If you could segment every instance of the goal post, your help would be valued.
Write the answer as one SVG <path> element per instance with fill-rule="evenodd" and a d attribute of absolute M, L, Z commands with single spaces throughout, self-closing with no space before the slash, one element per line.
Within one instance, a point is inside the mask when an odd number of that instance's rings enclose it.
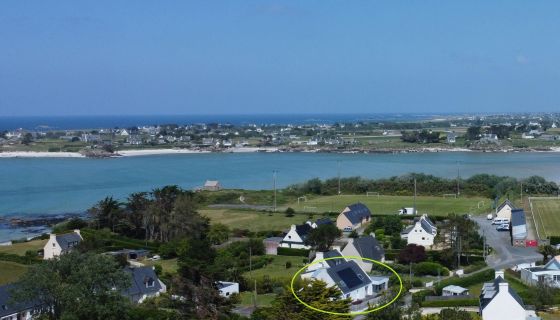
<path fill-rule="evenodd" d="M 443 198 L 457 198 L 457 194 L 443 194 Z"/>
<path fill-rule="evenodd" d="M 307 202 L 307 197 L 305 196 L 300 196 L 302 197 L 298 197 L 297 201 L 299 206 L 300 202 L 300 201 Z"/>
<path fill-rule="evenodd" d="M 366 197 L 375 196 L 379 198 L 380 197 L 380 193 L 378 192 L 366 192 Z"/>

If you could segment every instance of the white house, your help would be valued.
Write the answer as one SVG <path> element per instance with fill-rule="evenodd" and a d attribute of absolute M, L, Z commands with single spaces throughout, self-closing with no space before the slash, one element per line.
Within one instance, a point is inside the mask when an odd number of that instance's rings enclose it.
<path fill-rule="evenodd" d="M 239 292 L 239 283 L 233 282 L 218 281 L 216 285 L 219 292 L 221 296 L 225 297 L 229 297 L 233 294 L 238 294 Z"/>
<path fill-rule="evenodd" d="M 343 248 L 342 253 L 343 256 L 356 256 L 364 258 L 378 261 L 383 262 L 385 261 L 384 249 L 379 243 L 373 236 L 369 235 L 354 239 L 349 238 L 347 245 Z M 356 259 L 356 261 L 364 271 L 371 272 L 374 263 L 370 261 L 366 260 L 360 260 Z"/>
<path fill-rule="evenodd" d="M 32 315 L 34 310 L 36 306 L 33 302 L 19 303 L 14 304 L 11 300 L 11 295 L 10 291 L 14 288 L 14 284 L 9 284 L 0 286 L 0 319 L 3 320 L 28 320 L 32 319 Z"/>
<path fill-rule="evenodd" d="M 430 220 L 426 214 L 425 214 L 420 217 L 421 218 L 416 220 L 414 224 L 408 227 L 401 232 L 401 238 L 407 241 L 408 244 L 412 244 L 421 245 L 425 247 L 432 246 L 434 243 L 434 239 L 437 234 L 437 229 L 434 223 Z"/>
<path fill-rule="evenodd" d="M 560 254 L 552 259 L 546 264 L 543 266 L 529 267 L 521 269 L 521 280 L 525 283 L 529 285 L 535 285 L 539 282 L 545 282 L 554 287 L 560 288 Z"/>
<path fill-rule="evenodd" d="M 313 229 L 312 225 L 309 221 L 301 225 L 292 225 L 290 229 L 284 237 L 280 245 L 282 247 L 300 249 L 308 249 L 312 248 L 304 243 L 309 233 Z"/>
<path fill-rule="evenodd" d="M 496 208 L 496 217 L 499 218 L 506 218 L 511 221 L 511 211 L 516 208 L 514 204 L 508 199 L 501 204 L 501 205 Z"/>
<path fill-rule="evenodd" d="M 74 232 L 58 235 L 54 234 L 50 234 L 50 238 L 44 247 L 44 259 L 51 259 L 62 254 L 66 253 L 70 251 L 81 242 L 82 238 L 80 232 L 81 231 L 77 229 L 73 231 Z"/>
<path fill-rule="evenodd" d="M 442 296 L 468 296 L 469 294 L 469 289 L 454 285 L 450 285 L 445 287 L 442 290 Z"/>
<path fill-rule="evenodd" d="M 221 189 L 221 185 L 220 185 L 219 181 L 215 180 L 207 180 L 204 185 L 203 188 L 204 190 L 211 191 L 217 191 Z"/>
<path fill-rule="evenodd" d="M 129 298 L 133 302 L 138 303 L 142 303 L 145 299 L 158 296 L 162 293 L 166 293 L 166 286 L 157 276 L 153 268 L 148 266 L 144 267 L 126 267 L 124 270 L 131 276 L 131 286 L 123 292 L 123 295 Z"/>
<path fill-rule="evenodd" d="M 349 298 L 354 301 L 361 300 L 374 296 L 379 292 L 387 289 L 389 278 L 384 276 L 368 276 L 354 260 L 348 261 L 342 259 L 328 260 L 333 263 L 328 263 L 323 267 L 311 270 L 301 275 L 302 279 L 311 279 L 324 281 L 330 287 L 335 286 L 341 291 L 344 298 Z M 343 260 L 342 262 L 335 262 L 333 261 Z"/>
<path fill-rule="evenodd" d="M 483 320 L 494 320 L 498 319 L 517 320 L 526 320 L 527 314 L 522 300 L 504 279 L 504 271 L 496 271 L 494 282 L 484 283 L 480 296 L 480 314 Z"/>

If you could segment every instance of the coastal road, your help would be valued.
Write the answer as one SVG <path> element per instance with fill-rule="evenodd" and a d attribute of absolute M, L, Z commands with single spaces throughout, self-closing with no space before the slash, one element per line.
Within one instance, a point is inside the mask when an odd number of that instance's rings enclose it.
<path fill-rule="evenodd" d="M 486 219 L 486 216 L 474 216 L 470 218 L 477 222 L 480 228 L 479 232 L 481 235 L 486 237 L 487 244 L 493 248 L 494 252 L 492 255 L 488 256 L 486 261 L 489 267 L 496 269 L 510 268 L 517 264 L 537 261 L 542 259 L 542 257 L 536 250 L 536 248 L 526 247 L 512 247 L 510 233 L 506 231 L 496 231 L 496 226 L 491 224 L 491 221 Z"/>

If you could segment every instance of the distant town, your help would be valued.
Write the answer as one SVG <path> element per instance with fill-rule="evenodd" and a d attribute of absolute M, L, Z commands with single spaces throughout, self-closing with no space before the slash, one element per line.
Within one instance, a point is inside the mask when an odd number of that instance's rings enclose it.
<path fill-rule="evenodd" d="M 237 125 L 224 123 L 172 124 L 147 125 L 122 128 L 98 128 L 71 130 L 58 130 L 54 128 L 21 129 L 0 131 L 0 152 L 71 152 L 93 157 L 113 156 L 124 150 L 185 149 L 204 152 L 264 151 L 293 152 L 412 152 L 458 150 L 465 151 L 557 151 L 560 146 L 560 113 L 536 114 L 450 116 L 421 121 L 367 121 L 325 124 L 257 124 Z"/>

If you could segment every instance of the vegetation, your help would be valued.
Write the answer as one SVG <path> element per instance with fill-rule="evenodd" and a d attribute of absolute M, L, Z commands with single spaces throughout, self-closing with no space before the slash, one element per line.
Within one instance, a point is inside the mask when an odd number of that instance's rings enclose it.
<path fill-rule="evenodd" d="M 532 198 L 531 201 L 532 206 L 532 210 L 539 233 L 540 237 L 551 237 L 560 236 L 560 215 L 557 213 L 560 212 L 560 198 L 554 199 L 540 199 Z"/>
<path fill-rule="evenodd" d="M 9 254 L 24 255 L 28 251 L 35 251 L 35 252 L 44 248 L 44 246 L 48 240 L 31 240 L 33 241 L 20 242 L 7 246 L 0 246 L 0 254 L 4 253 Z"/>
<path fill-rule="evenodd" d="M 398 258 L 399 263 L 404 264 L 414 263 L 418 263 L 426 260 L 427 258 L 424 246 L 413 244 L 408 244 L 405 248 L 400 251 Z"/>
<path fill-rule="evenodd" d="M 305 239 L 306 244 L 318 251 L 326 251 L 329 249 L 336 239 L 342 236 L 342 232 L 333 224 L 323 224 L 310 231 L 309 236 Z"/>
<path fill-rule="evenodd" d="M 25 274 L 28 268 L 27 266 L 13 262 L 7 261 L 0 261 L 0 286 L 8 283 L 16 282 L 23 274 Z"/>

